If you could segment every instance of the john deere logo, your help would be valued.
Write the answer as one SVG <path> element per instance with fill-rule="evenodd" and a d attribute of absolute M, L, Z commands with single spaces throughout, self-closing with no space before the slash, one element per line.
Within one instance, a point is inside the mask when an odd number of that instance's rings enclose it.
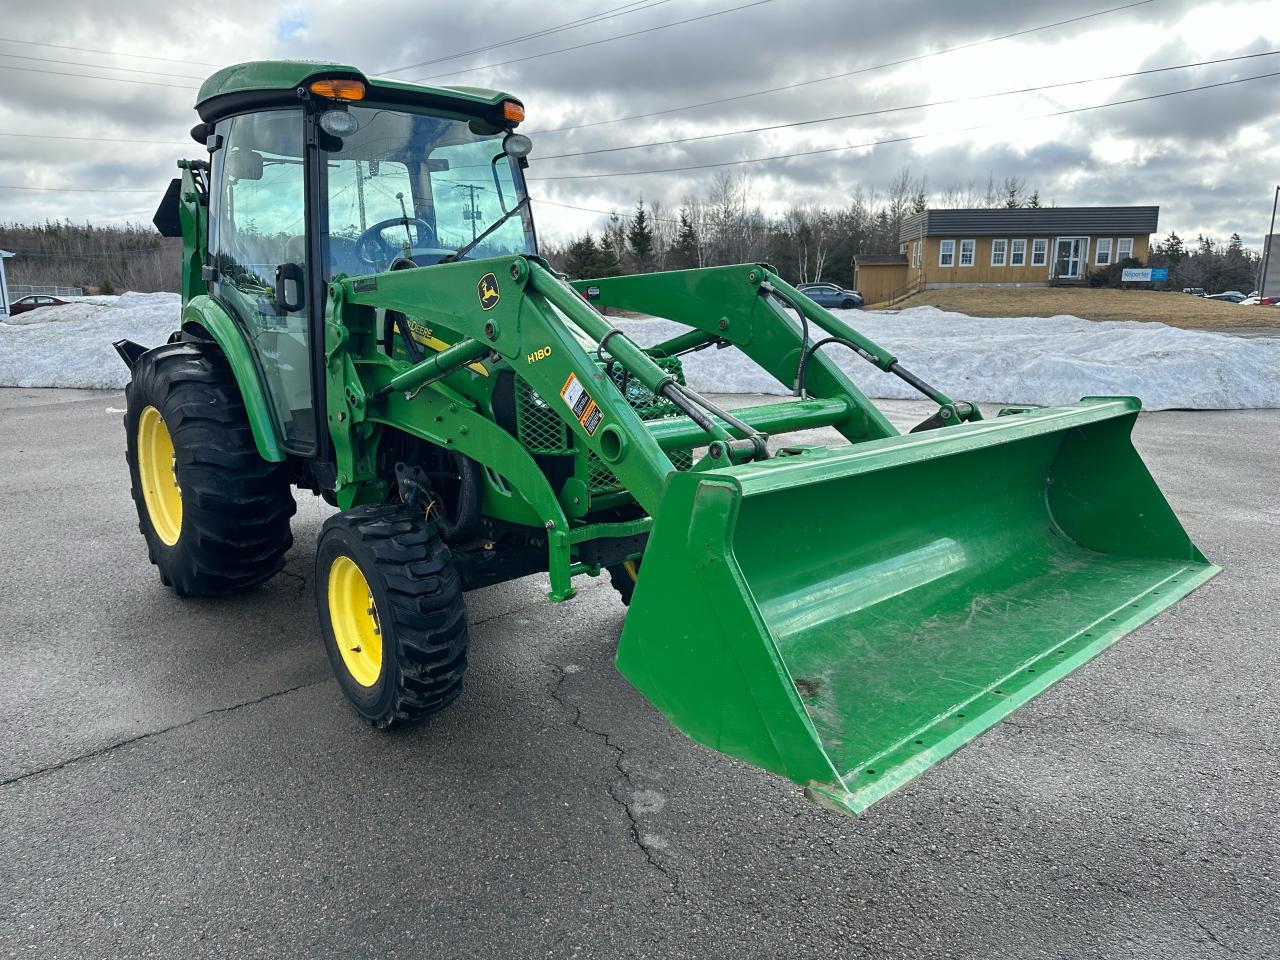
<path fill-rule="evenodd" d="M 487 311 L 498 304 L 500 297 L 497 278 L 493 272 L 485 274 L 479 281 L 477 288 L 479 300 L 483 309 Z"/>

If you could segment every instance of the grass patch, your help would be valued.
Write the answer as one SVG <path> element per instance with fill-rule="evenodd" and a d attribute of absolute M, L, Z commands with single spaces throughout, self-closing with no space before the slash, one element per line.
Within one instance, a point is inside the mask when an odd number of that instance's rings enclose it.
<path fill-rule="evenodd" d="M 892 309 L 902 309 L 915 306 L 932 306 L 977 317 L 1048 317 L 1065 314 L 1096 321 L 1158 321 L 1175 327 L 1206 329 L 1241 327 L 1280 327 L 1280 309 L 1273 307 L 1243 306 L 1170 292 L 1100 288 L 1040 287 L 986 287 L 925 290 L 897 303 Z"/>

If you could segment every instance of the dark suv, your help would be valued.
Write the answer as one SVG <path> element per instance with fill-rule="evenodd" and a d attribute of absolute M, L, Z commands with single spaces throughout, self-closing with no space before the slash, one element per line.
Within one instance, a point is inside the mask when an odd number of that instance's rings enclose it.
<path fill-rule="evenodd" d="M 841 288 L 834 284 L 826 283 L 805 283 L 796 285 L 796 288 L 822 307 L 848 309 L 857 308 L 863 306 L 863 299 L 857 291 Z"/>

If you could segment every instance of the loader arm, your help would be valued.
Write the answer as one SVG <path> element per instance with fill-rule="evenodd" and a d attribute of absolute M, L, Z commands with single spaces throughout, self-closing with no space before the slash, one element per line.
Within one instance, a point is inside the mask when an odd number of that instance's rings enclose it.
<path fill-rule="evenodd" d="M 338 498 L 343 505 L 383 499 L 388 489 L 376 466 L 380 433 L 391 427 L 473 458 L 501 478 L 527 508 L 527 524 L 545 528 L 552 599 L 572 597 L 571 577 L 601 569 L 583 550 L 591 543 L 632 539 L 642 567 L 617 651 L 617 669 L 681 730 L 702 744 L 791 778 L 819 804 L 855 814 L 904 784 L 1218 572 L 1188 539 L 1128 439 L 1140 405 L 1134 398 L 1092 398 L 1064 408 L 1014 411 L 992 420 L 908 372 L 899 360 L 758 264 L 566 284 L 535 257 L 520 256 L 339 279 L 330 284 L 326 345 L 330 428 L 338 457 Z M 805 396 L 730 413 L 683 386 L 669 361 L 683 352 L 723 342 L 742 351 L 789 389 L 806 365 Z M 508 372 L 519 378 L 571 436 L 566 455 L 609 469 L 622 490 L 599 497 L 576 480 L 554 481 L 518 429 L 499 423 L 492 385 Z M 838 343 L 940 404 L 929 430 L 902 436 L 817 344 Z M 646 350 L 611 325 L 600 304 L 643 311 L 681 323 L 687 331 Z M 378 340 L 385 311 L 400 312 L 430 334 L 431 353 L 417 362 L 386 354 Z M 849 442 L 835 447 L 801 445 L 770 452 L 765 435 L 831 425 Z M 678 415 L 646 421 L 609 371 L 618 365 L 651 397 L 674 403 Z M 622 503 L 636 510 L 620 519 L 607 511 Z"/>

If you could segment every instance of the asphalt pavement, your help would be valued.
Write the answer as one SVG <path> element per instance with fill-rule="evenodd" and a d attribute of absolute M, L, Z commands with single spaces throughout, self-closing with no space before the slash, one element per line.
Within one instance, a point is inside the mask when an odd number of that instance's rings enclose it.
<path fill-rule="evenodd" d="M 264 587 L 234 599 L 181 600 L 162 587 L 147 558 L 128 491 L 119 392 L 0 389 L 0 535 L 6 570 L 0 626 L 0 957 L 494 957 L 1192 958 L 1280 956 L 1280 518 L 1275 490 L 1280 411 L 1168 412 L 1141 417 L 1135 441 L 1193 538 L 1226 572 L 856 821 L 813 807 L 793 784 L 699 747 L 671 728 L 611 666 L 624 611 L 607 582 L 586 579 L 572 602 L 550 604 L 542 576 L 469 593 L 473 657 L 463 697 L 447 711 L 415 729 L 382 734 L 359 722 L 330 678 L 312 602 L 312 552 L 327 506 L 301 495 L 287 569 Z M 919 404 L 884 404 L 904 426 L 929 412 Z"/>

